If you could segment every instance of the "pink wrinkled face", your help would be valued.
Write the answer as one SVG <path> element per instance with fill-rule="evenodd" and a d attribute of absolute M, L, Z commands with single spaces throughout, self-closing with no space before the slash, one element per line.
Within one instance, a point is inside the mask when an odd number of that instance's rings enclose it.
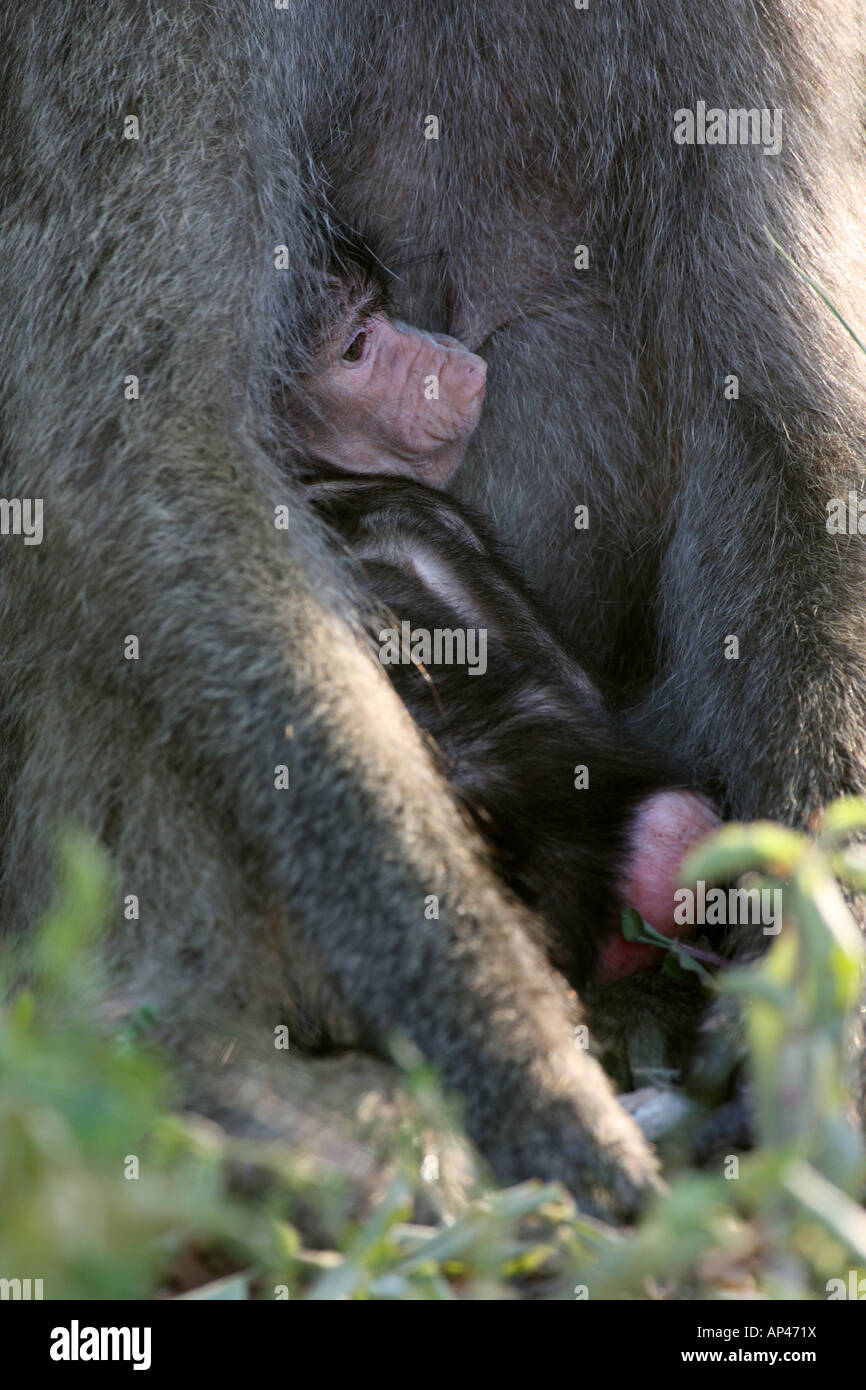
<path fill-rule="evenodd" d="M 308 430 L 310 451 L 316 458 L 353 473 L 404 475 L 434 487 L 441 487 L 460 463 L 468 440 L 479 420 L 485 389 L 487 363 L 454 339 L 421 331 L 394 321 L 379 311 L 354 323 L 310 382 L 310 402 L 317 423 Z"/>

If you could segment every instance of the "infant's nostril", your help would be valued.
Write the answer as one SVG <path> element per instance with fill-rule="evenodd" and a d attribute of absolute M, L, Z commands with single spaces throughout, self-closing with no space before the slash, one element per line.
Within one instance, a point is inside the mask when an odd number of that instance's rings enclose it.
<path fill-rule="evenodd" d="M 473 379 L 477 379 L 482 381 L 486 378 L 487 364 L 483 359 L 473 356 L 468 359 L 465 365 L 468 376 Z"/>

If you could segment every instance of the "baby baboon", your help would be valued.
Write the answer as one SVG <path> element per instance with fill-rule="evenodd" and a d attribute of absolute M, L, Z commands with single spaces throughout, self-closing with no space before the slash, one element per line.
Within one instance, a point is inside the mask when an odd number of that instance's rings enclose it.
<path fill-rule="evenodd" d="M 359 240 L 338 237 L 328 270 L 323 274 L 315 303 L 320 315 L 311 332 L 312 365 L 283 399 L 299 444 L 312 458 L 354 473 L 405 476 L 440 487 L 460 463 L 468 440 L 479 419 L 485 389 L 486 363 L 456 340 L 444 334 L 431 334 L 395 321 L 387 312 L 387 283 L 372 254 Z"/>
<path fill-rule="evenodd" d="M 491 845 L 499 872 L 524 899 L 540 910 L 548 926 L 547 953 L 578 989 L 597 972 L 605 979 L 641 967 L 658 952 L 626 943 L 617 929 L 619 908 L 631 903 L 659 930 L 673 935 L 673 885 L 683 849 L 717 823 L 711 810 L 669 761 L 640 744 L 607 707 L 594 683 L 554 638 L 508 563 L 498 554 L 479 516 L 423 483 L 443 484 L 457 467 L 480 415 L 487 364 L 456 341 L 390 320 L 385 281 L 365 248 L 340 242 L 326 281 L 321 323 L 313 330 L 310 366 L 284 403 L 311 457 L 331 467 L 308 478 L 309 494 L 320 513 L 343 538 L 394 626 L 379 629 L 380 657 L 403 701 L 443 754 L 445 773 Z"/>

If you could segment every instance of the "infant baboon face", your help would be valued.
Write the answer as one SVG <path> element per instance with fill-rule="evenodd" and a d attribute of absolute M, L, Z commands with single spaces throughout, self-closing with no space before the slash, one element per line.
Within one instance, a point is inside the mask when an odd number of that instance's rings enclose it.
<path fill-rule="evenodd" d="M 306 383 L 309 412 L 304 427 L 311 455 L 349 472 L 408 476 L 433 487 L 441 487 L 456 469 L 480 416 L 486 383 L 486 362 L 450 337 L 425 332 L 395 321 L 381 310 L 367 312 L 362 304 L 361 311 L 344 316 L 315 357 L 314 367 Z"/>

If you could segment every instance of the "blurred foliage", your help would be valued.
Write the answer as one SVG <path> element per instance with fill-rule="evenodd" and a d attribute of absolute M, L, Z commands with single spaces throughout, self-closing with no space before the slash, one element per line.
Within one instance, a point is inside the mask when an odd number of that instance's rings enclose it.
<path fill-rule="evenodd" d="M 193 1233 L 208 1232 L 231 1241 L 238 1216 L 222 1198 L 221 1154 L 178 1132 L 176 1123 L 164 1113 L 168 1087 L 164 1064 L 124 1034 L 115 1037 L 99 1020 L 105 989 L 93 947 L 107 898 L 108 867 L 91 841 L 72 833 L 62 844 L 62 902 L 41 927 L 27 963 L 28 988 L 13 990 L 22 959 L 14 954 L 4 958 L 4 991 L 13 1000 L 0 1014 L 0 1278 L 42 1278 L 45 1298 L 140 1298 L 172 1251 Z"/>
<path fill-rule="evenodd" d="M 854 1091 L 852 1033 L 862 983 L 863 945 L 836 881 L 866 888 L 866 860 L 851 838 L 866 830 L 866 804 L 847 800 L 830 807 L 817 840 L 770 824 L 725 827 L 688 857 L 683 881 L 747 882 L 782 890 L 785 926 L 758 962 L 716 978 L 715 989 L 744 1007 L 757 1146 L 751 1153 L 704 1171 L 682 1168 L 634 1231 L 622 1232 L 580 1215 L 560 1188 L 529 1183 L 493 1191 L 472 1159 L 458 1201 L 439 1178 L 437 1154 L 425 1134 L 453 1135 L 455 1123 L 430 1070 L 405 1043 L 396 1056 L 413 1103 L 413 1121 L 394 1129 L 394 1160 L 377 1195 L 360 1215 L 334 1205 L 334 1178 L 314 1158 L 227 1137 L 217 1127 L 171 1114 L 168 1067 L 148 1042 L 154 1015 L 145 1007 L 121 1026 L 113 1021 L 96 948 L 107 899 L 107 865 L 91 841 L 71 833 L 62 847 L 63 892 L 26 958 L 10 950 L 3 961 L 6 1007 L 0 1014 L 0 1278 L 42 1278 L 45 1298 L 139 1298 L 183 1293 L 185 1298 L 440 1299 L 471 1298 L 826 1298 L 827 1282 L 866 1270 L 866 1217 L 859 1204 L 866 1170 L 861 1132 L 850 1100 Z M 237 1196 L 227 1177 L 237 1167 L 267 1174 L 268 1182 L 253 1195 Z M 318 1225 L 330 1243 L 307 1236 Z"/>
<path fill-rule="evenodd" d="M 849 838 L 866 830 L 866 802 L 846 798 L 829 807 L 818 839 L 769 823 L 726 826 L 690 853 L 682 867 L 682 881 L 729 884 L 745 876 L 750 888 L 781 890 L 785 927 L 757 963 L 729 971 L 717 980 L 718 992 L 740 1001 L 745 1014 L 750 1094 L 757 1143 L 751 1154 L 723 1159 L 720 1172 L 686 1173 L 678 1177 L 631 1238 L 602 1248 L 583 1273 L 593 1298 L 652 1296 L 801 1298 L 827 1296 L 828 1280 L 862 1276 L 866 1267 L 866 1216 L 860 1205 L 866 1173 L 862 1128 L 854 1101 L 862 1080 L 857 1047 L 864 958 L 863 942 L 835 878 L 854 888 L 866 887 L 862 849 L 845 847 Z"/>

